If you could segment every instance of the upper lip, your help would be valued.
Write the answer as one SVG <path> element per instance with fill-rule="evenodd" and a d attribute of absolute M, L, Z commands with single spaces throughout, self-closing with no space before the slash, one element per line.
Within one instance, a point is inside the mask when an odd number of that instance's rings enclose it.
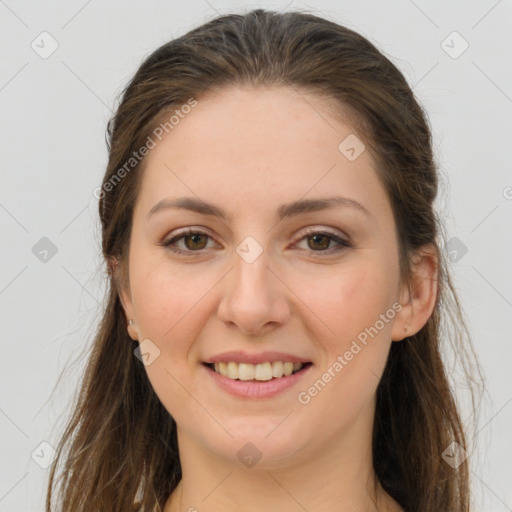
<path fill-rule="evenodd" d="M 215 355 L 209 358 L 204 362 L 208 363 L 233 362 L 239 363 L 258 364 L 269 362 L 280 361 L 285 362 L 294 362 L 307 363 L 311 360 L 294 355 L 282 352 L 272 351 L 268 351 L 256 353 L 252 353 L 241 351 L 231 351 Z"/>

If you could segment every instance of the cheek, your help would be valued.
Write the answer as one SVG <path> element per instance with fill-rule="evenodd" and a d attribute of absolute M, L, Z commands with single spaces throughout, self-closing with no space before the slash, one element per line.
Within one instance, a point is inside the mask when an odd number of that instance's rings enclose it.
<path fill-rule="evenodd" d="M 316 287 L 306 302 L 315 304 L 315 310 L 334 333 L 330 331 L 330 336 L 321 338 L 321 343 L 325 358 L 314 379 L 306 385 L 311 387 L 303 389 L 305 399 L 309 399 L 320 410 L 331 410 L 332 419 L 338 418 L 343 425 L 350 418 L 354 419 L 373 397 L 386 363 L 391 341 L 391 329 L 395 312 L 392 307 L 393 299 L 393 277 L 389 270 L 374 264 L 345 269 L 335 277 L 325 281 L 323 289 Z"/>
<path fill-rule="evenodd" d="M 306 280 L 302 279 L 297 294 L 312 311 L 308 316 L 316 319 L 316 325 L 322 325 L 328 336 L 323 338 L 323 343 L 329 343 L 329 352 L 338 352 L 348 344 L 367 328 L 374 325 L 377 320 L 391 307 L 393 295 L 392 279 L 389 270 L 372 263 L 347 266 L 336 272 L 331 270 L 324 276 L 319 276 Z M 387 322 L 383 328 L 379 323 L 380 330 L 386 335 L 390 332 L 391 324 Z M 314 328 L 317 332 L 319 327 Z"/>
<path fill-rule="evenodd" d="M 188 338 L 190 329 L 198 324 L 192 320 L 199 314 L 201 301 L 209 289 L 213 288 L 214 282 L 210 283 L 207 274 L 200 277 L 193 270 L 192 266 L 184 266 L 171 265 L 162 256 L 149 254 L 138 259 L 135 255 L 133 261 L 137 262 L 130 274 L 134 311 L 137 318 L 140 330 L 144 337 L 156 340 L 163 344 L 169 339 L 175 339 L 177 334 L 182 338 Z"/>
<path fill-rule="evenodd" d="M 189 417 L 199 417 L 202 413 L 190 396 L 196 392 L 190 377 L 191 368 L 188 363 L 194 341 L 198 339 L 203 321 L 199 317 L 205 315 L 202 299 L 214 283 L 209 283 L 207 277 L 201 278 L 185 268 L 180 268 L 179 272 L 164 259 L 146 254 L 138 259 L 134 256 L 130 274 L 133 305 L 141 340 L 149 339 L 158 349 L 158 355 L 145 369 L 153 389 L 164 406 L 177 422 L 186 422 Z"/>

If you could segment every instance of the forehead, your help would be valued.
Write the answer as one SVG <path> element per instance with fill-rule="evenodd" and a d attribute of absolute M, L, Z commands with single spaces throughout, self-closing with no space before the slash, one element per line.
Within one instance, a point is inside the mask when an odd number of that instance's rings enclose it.
<path fill-rule="evenodd" d="M 140 197 L 147 212 L 161 198 L 185 195 L 194 195 L 226 205 L 242 201 L 239 206 L 264 205 L 274 202 L 292 201 L 309 194 L 317 196 L 339 193 L 364 203 L 377 203 L 387 200 L 375 172 L 375 164 L 368 150 L 362 150 L 364 142 L 357 138 L 352 127 L 341 119 L 349 118 L 333 114 L 333 103 L 317 95 L 289 87 L 269 88 L 248 88 L 232 87 L 197 99 L 197 105 L 187 114 L 183 114 L 161 141 L 155 139 L 156 145 L 146 157 Z M 360 155 L 350 160 L 344 152 L 347 139 Z"/>

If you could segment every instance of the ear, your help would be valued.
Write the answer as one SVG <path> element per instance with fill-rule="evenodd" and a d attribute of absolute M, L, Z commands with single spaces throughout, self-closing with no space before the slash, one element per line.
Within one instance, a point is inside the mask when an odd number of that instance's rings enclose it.
<path fill-rule="evenodd" d="M 438 256 L 436 247 L 431 243 L 422 247 L 415 252 L 411 266 L 412 282 L 409 287 L 406 283 L 402 286 L 400 301 L 402 308 L 395 317 L 392 330 L 392 341 L 400 341 L 409 336 L 416 334 L 426 323 L 430 317 L 434 309 L 437 299 L 438 288 L 437 284 L 438 272 Z"/>
<path fill-rule="evenodd" d="M 116 285 L 121 303 L 126 316 L 126 321 L 128 333 L 131 339 L 138 340 L 138 332 L 135 321 L 133 311 L 132 301 L 128 283 L 124 276 L 125 275 L 120 268 L 119 262 L 115 257 L 108 260 L 109 275 L 110 273 Z M 134 323 L 130 324 L 131 319 Z"/>

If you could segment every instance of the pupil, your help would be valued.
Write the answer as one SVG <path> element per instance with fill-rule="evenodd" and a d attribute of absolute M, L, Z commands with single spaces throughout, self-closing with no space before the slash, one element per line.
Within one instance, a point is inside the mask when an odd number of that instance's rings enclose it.
<path fill-rule="evenodd" d="M 327 242 L 327 246 L 329 245 L 329 241 L 325 235 L 314 235 L 311 237 L 315 240 L 319 238 L 322 239 L 323 237 L 325 243 L 326 240 Z M 320 244 L 323 246 L 319 248 L 323 248 L 322 249 L 326 248 L 326 244 L 324 243 L 325 244 Z"/>
<path fill-rule="evenodd" d="M 324 235 L 311 235 L 313 236 L 309 237 L 313 239 L 313 244 L 317 244 L 317 248 L 325 249 L 328 247 L 329 243 L 328 237 Z M 192 244 L 195 245 L 199 243 L 197 239 L 202 237 L 205 235 L 197 234 L 192 234 L 194 235 L 189 235 L 188 238 L 192 240 Z M 320 247 L 318 246 L 319 242 L 318 239 L 320 239 Z M 323 245 L 321 242 L 322 238 L 324 241 Z"/>
<path fill-rule="evenodd" d="M 199 237 L 200 238 L 204 235 L 198 234 L 192 234 L 194 235 L 189 235 L 189 237 L 188 238 L 193 240 L 193 241 L 194 246 L 197 242 L 197 238 Z"/>

